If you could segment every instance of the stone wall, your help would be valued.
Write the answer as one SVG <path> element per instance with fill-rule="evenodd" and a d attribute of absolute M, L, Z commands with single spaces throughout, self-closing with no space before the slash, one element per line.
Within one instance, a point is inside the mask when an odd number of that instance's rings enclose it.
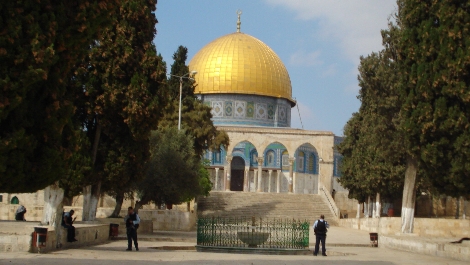
<path fill-rule="evenodd" d="M 432 256 L 437 256 L 447 258 L 455 259 L 468 262 L 470 259 L 470 242 L 466 241 L 462 242 L 462 244 L 453 244 L 448 241 L 442 242 L 430 241 L 414 236 L 402 236 L 398 237 L 388 236 L 379 236 L 379 247 L 385 248 L 389 248 Z"/>
<path fill-rule="evenodd" d="M 0 220 L 15 220 L 15 216 L 16 210 L 19 206 L 19 205 L 4 204 L 0 204 Z M 27 212 L 25 215 L 25 219 L 28 221 L 42 221 L 43 206 L 33 206 L 25 205 Z"/>
<path fill-rule="evenodd" d="M 414 223 L 414 234 L 420 236 L 447 237 L 470 237 L 470 220 L 439 218 L 415 218 Z M 380 218 L 359 218 L 339 219 L 339 226 L 362 230 L 372 232 L 376 232 L 385 235 L 392 235 L 401 234 L 401 217 L 382 217 Z"/>
<path fill-rule="evenodd" d="M 0 205 L 5 204 L 10 204 L 13 197 L 17 197 L 19 202 L 18 205 L 30 206 L 31 205 L 44 205 L 44 192 L 45 191 L 41 190 L 34 193 L 0 193 L 1 196 L 2 194 L 2 202 L 0 202 Z"/>
<path fill-rule="evenodd" d="M 464 213 L 466 213 L 466 219 L 470 219 L 470 202 L 465 202 L 462 200 L 458 201 L 457 199 L 449 197 L 443 197 L 433 198 L 431 204 L 431 200 L 428 195 L 421 195 L 416 199 L 415 217 L 439 218 L 440 217 L 455 217 L 457 209 L 457 203 L 459 203 L 459 217 L 462 218 Z M 335 198 L 335 202 L 342 213 L 347 213 L 349 218 L 355 218 L 357 211 L 357 200 L 348 198 L 348 191 L 341 187 L 337 181 L 337 177 L 333 179 L 333 187 L 336 191 Z M 394 209 L 394 216 L 400 216 L 401 208 L 401 198 L 398 198 L 392 202 L 390 206 Z M 387 205 L 382 204 L 382 213 L 387 213 Z M 361 204 L 361 217 L 363 217 L 362 210 L 363 212 L 363 207 Z"/>
<path fill-rule="evenodd" d="M 28 221 L 42 221 L 43 210 L 44 206 L 30 206 L 24 205 L 27 209 L 27 213 L 25 215 L 25 219 Z M 15 212 L 19 205 L 0 205 L 0 220 L 15 220 Z M 111 215 L 115 208 L 103 208 L 99 207 L 97 210 L 96 218 L 105 218 Z M 74 212 L 74 217 L 77 217 L 77 221 L 82 220 L 82 216 L 83 208 L 81 207 L 65 206 L 63 211 L 67 212 L 73 209 L 75 213 Z M 123 216 L 127 214 L 127 210 L 128 209 L 124 208 L 122 209 L 126 209 L 121 211 L 121 215 Z"/>
<path fill-rule="evenodd" d="M 0 236 L 0 253 L 5 252 L 25 252 L 30 251 L 31 243 L 31 239 L 32 239 L 31 235 L 4 235 Z"/>
<path fill-rule="evenodd" d="M 119 235 L 124 236 L 126 236 L 126 225 L 124 221 L 124 218 L 97 218 L 98 222 L 109 226 L 111 224 L 117 224 L 119 225 L 118 230 Z M 139 235 L 140 233 L 145 234 L 152 234 L 153 232 L 153 224 L 152 220 L 146 219 L 141 218 L 141 221 L 139 225 L 138 231 Z M 139 215 L 140 217 L 140 212 Z"/>
<path fill-rule="evenodd" d="M 86 224 L 77 224 L 73 226 L 75 226 L 77 242 L 69 243 L 67 241 L 67 230 L 61 227 L 60 235 L 59 237 L 60 243 L 59 245 L 60 249 L 75 248 L 82 246 L 87 246 L 104 243 L 109 240 L 109 225 L 99 224 L 88 225 Z M 45 247 L 40 249 L 41 253 L 53 251 L 57 250 L 57 240 L 56 231 L 51 227 L 47 227 L 48 229 L 47 238 Z M 34 252 L 38 252 L 38 249 L 32 246 L 31 251 Z"/>
<path fill-rule="evenodd" d="M 152 220 L 153 226 L 154 231 L 195 231 L 196 227 L 197 214 L 193 211 L 189 212 L 185 211 L 171 210 L 139 210 L 139 215 L 141 219 Z"/>

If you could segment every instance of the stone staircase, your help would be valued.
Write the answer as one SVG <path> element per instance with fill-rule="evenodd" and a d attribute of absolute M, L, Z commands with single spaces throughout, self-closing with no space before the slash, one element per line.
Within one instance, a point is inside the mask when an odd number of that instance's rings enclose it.
<path fill-rule="evenodd" d="M 214 216 L 229 217 L 249 217 L 253 216 L 257 217 L 266 218 L 294 219 L 307 220 L 312 223 L 323 214 L 328 222 L 333 225 L 337 223 L 333 214 L 327 204 L 320 195 L 316 194 L 261 193 L 247 192 L 232 192 L 212 191 L 208 197 L 199 197 L 197 203 L 197 211 L 198 217 Z"/>

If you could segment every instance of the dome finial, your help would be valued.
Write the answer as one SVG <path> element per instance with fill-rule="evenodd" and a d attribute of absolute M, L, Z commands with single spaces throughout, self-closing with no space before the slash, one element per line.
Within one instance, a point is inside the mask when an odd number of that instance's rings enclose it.
<path fill-rule="evenodd" d="M 241 24 L 240 17 L 242 13 L 242 10 L 238 9 L 236 12 L 238 16 L 237 27 L 237 32 L 240 32 L 240 26 Z"/>

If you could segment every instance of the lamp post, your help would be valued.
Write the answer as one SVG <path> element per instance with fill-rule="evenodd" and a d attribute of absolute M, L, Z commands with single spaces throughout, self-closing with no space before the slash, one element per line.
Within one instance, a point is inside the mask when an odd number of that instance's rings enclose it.
<path fill-rule="evenodd" d="M 190 80 L 195 80 L 190 76 L 197 74 L 197 71 L 192 71 L 189 73 L 187 73 L 181 76 L 173 75 L 170 76 L 178 77 L 180 82 L 179 93 L 179 109 L 178 126 L 178 130 L 182 129 L 181 128 L 181 117 L 182 99 L 182 90 L 183 78 L 186 78 Z"/>

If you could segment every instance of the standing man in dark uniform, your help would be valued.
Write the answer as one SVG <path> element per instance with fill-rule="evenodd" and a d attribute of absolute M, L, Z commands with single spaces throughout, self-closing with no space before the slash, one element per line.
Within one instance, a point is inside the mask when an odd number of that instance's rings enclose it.
<path fill-rule="evenodd" d="M 128 242 L 128 246 L 127 251 L 132 251 L 132 239 L 134 242 L 134 244 L 136 251 L 139 251 L 137 239 L 137 230 L 139 226 L 140 220 L 140 219 L 137 213 L 135 213 L 133 208 L 129 206 L 128 210 L 128 214 L 124 219 L 126 225 L 126 229 Z"/>
<path fill-rule="evenodd" d="M 319 244 L 321 241 L 322 245 L 322 256 L 327 256 L 326 253 L 325 243 L 326 239 L 327 229 L 329 228 L 329 224 L 324 220 L 324 215 L 321 215 L 320 219 L 315 221 L 313 227 L 315 234 L 316 238 L 315 249 L 313 255 L 316 257 L 319 251 Z"/>

